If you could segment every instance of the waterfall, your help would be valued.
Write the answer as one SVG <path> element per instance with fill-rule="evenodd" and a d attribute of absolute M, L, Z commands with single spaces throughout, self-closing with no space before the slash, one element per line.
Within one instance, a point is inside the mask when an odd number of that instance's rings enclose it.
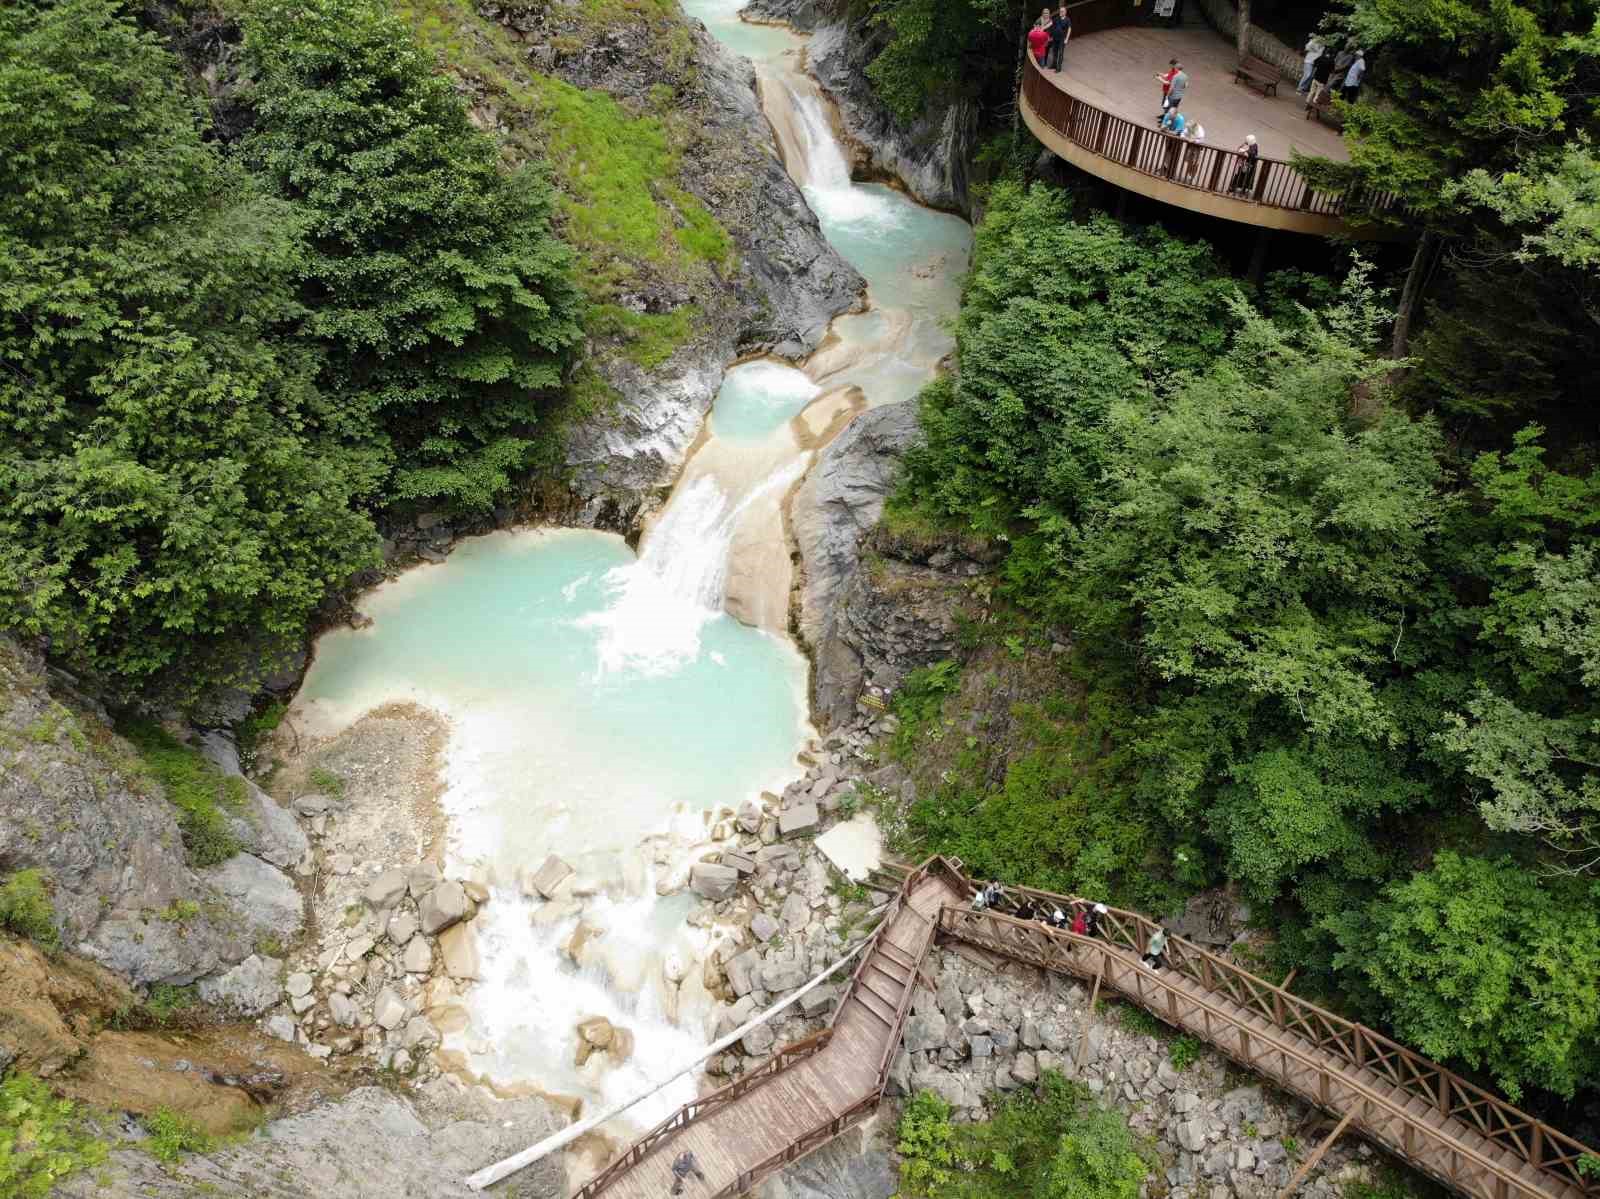
<path fill-rule="evenodd" d="M 853 184 L 848 160 L 830 119 L 831 106 L 812 79 L 789 70 L 765 69 L 760 76 L 763 104 L 791 177 L 799 184 L 824 227 L 867 224 L 884 230 L 898 225 L 899 206 Z"/>
<path fill-rule="evenodd" d="M 751 505 L 793 483 L 805 471 L 804 457 L 775 471 L 734 504 L 713 475 L 703 475 L 677 488 L 660 520 L 647 533 L 638 560 L 608 572 L 604 580 L 611 601 L 605 610 L 579 619 L 578 626 L 598 631 L 599 671 L 603 675 L 625 671 L 645 675 L 670 673 L 699 657 L 701 632 L 707 623 L 722 616 L 726 590 L 729 554 L 740 519 Z"/>

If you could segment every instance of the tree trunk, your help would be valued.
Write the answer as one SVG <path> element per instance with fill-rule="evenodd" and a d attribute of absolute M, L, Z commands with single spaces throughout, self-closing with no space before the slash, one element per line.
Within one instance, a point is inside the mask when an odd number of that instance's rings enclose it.
<path fill-rule="evenodd" d="M 1241 62 L 1249 55 L 1249 46 L 1251 22 L 1251 0 L 1238 0 L 1236 39 L 1236 48 L 1239 61 Z"/>
<path fill-rule="evenodd" d="M 1424 282 L 1439 236 L 1430 230 L 1424 232 L 1417 245 L 1402 291 L 1394 324 L 1391 357 L 1398 360 L 1406 356 L 1415 315 L 1419 305 Z"/>

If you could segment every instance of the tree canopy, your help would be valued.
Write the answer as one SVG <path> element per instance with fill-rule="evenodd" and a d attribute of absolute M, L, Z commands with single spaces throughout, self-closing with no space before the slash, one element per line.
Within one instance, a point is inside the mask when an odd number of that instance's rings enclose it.
<path fill-rule="evenodd" d="M 992 191 L 957 329 L 959 372 L 924 391 L 922 444 L 890 509 L 1003 539 L 1005 594 L 1050 642 L 1073 641 L 1075 662 L 1056 679 L 1068 712 L 1099 713 L 1076 740 L 1060 724 L 1039 752 L 1012 757 L 998 783 L 956 773 L 912 811 L 912 831 L 1003 878 L 1050 866 L 1053 887 L 1106 887 L 1136 903 L 1163 905 L 1207 881 L 1234 880 L 1274 919 L 1284 960 L 1321 975 L 1364 1015 L 1503 1084 L 1568 1093 L 1597 1079 L 1591 950 L 1595 878 L 1600 876 L 1600 628 L 1594 539 L 1600 474 L 1554 465 L 1547 431 L 1530 424 L 1497 448 L 1462 452 L 1428 410 L 1395 390 L 1380 345 L 1386 310 L 1359 260 L 1332 297 L 1291 275 L 1248 297 L 1199 246 L 1073 214 L 1060 191 L 1005 182 Z M 945 686 L 925 704 L 915 681 L 901 707 L 903 741 L 961 724 L 960 688 Z M 1113 858 L 1087 853 L 1082 838 L 1109 823 L 1139 832 L 1094 835 Z M 1472 896 L 1482 924 L 1461 923 L 1458 896 Z M 1024 827 L 996 834 L 1008 813 Z"/>
<path fill-rule="evenodd" d="M 449 85 L 376 0 L 246 5 L 252 131 L 238 151 L 214 136 L 208 112 L 190 98 L 178 59 L 115 0 L 9 4 L 0 14 L 0 534 L 11 551 L 0 564 L 0 625 L 48 639 L 54 656 L 123 695 L 255 681 L 272 647 L 296 640 L 329 592 L 378 559 L 371 511 L 397 500 L 485 508 L 527 467 L 539 418 L 554 400 L 580 340 L 581 303 L 569 253 L 551 229 L 551 197 L 536 165 L 506 170 L 492 138 L 474 128 Z"/>

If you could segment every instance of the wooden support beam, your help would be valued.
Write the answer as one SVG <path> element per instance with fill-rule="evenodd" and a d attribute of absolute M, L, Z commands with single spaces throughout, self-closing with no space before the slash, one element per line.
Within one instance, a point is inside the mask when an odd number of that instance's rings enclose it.
<path fill-rule="evenodd" d="M 1305 1160 L 1287 1184 L 1278 1194 L 1277 1199 L 1288 1199 L 1312 1169 L 1316 1166 L 1353 1119 L 1353 1114 L 1346 1114 L 1312 1154 Z"/>
<path fill-rule="evenodd" d="M 1081 1069 L 1087 1046 L 1088 1034 L 1095 1016 L 1095 1008 L 1101 983 L 1106 973 L 1108 962 L 1107 950 L 1101 949 L 1101 964 L 1096 976 L 1087 1011 L 1088 1012 L 1075 1061 L 1075 1072 Z"/>
<path fill-rule="evenodd" d="M 1289 990 L 1298 972 L 1298 967 L 1292 968 L 1279 985 L 1280 989 L 1285 991 Z"/>

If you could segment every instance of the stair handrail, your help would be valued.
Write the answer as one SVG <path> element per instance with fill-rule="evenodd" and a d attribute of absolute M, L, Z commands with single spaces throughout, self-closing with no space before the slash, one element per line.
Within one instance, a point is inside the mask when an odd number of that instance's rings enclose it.
<path fill-rule="evenodd" d="M 1218 980 L 1231 979 L 1246 994 L 1223 992 L 1289 1031 L 1297 1026 L 1284 1017 L 1290 1010 L 1316 1046 L 1340 1057 L 1355 1068 L 1370 1068 L 1404 1090 L 1437 1106 L 1442 1114 L 1461 1117 L 1489 1140 L 1523 1157 L 1529 1164 L 1590 1196 L 1600 1196 L 1600 1180 L 1587 1178 L 1578 1164 L 1586 1158 L 1600 1159 L 1600 1152 L 1531 1116 L 1497 1096 L 1367 1026 L 1338 1015 L 1261 978 L 1190 941 L 1168 933 L 1166 956 L 1171 966 L 1211 992 L 1219 992 Z M 1101 928 L 1118 934 L 1124 947 L 1142 955 L 1158 923 L 1139 913 L 1108 906 Z M 1092 905 L 1097 901 L 1020 886 L 1006 886 L 1007 893 L 1057 905 Z M 1478 1108 L 1489 1108 L 1502 1126 L 1495 1129 L 1479 1115 Z M 1318 1021 L 1333 1035 L 1327 1038 L 1310 1031 Z M 1407 1072 L 1387 1068 L 1390 1058 L 1405 1065 Z M 1526 1129 L 1529 1135 L 1526 1144 L 1517 1135 Z"/>

